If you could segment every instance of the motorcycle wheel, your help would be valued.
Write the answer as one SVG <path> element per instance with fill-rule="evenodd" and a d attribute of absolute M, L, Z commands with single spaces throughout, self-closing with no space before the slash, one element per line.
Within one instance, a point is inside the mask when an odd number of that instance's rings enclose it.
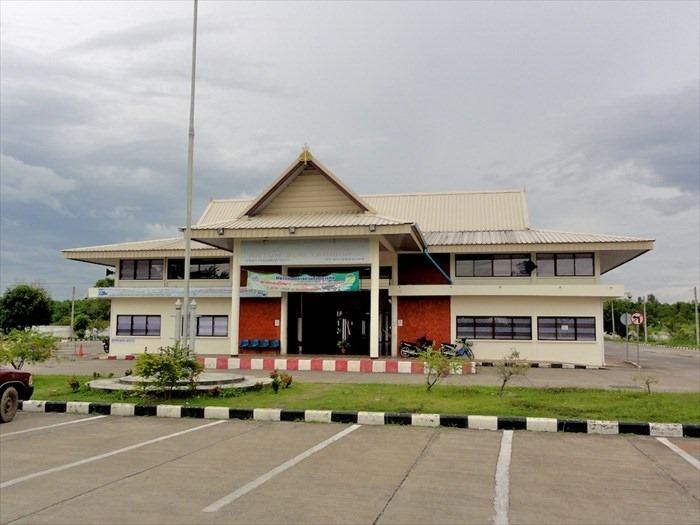
<path fill-rule="evenodd" d="M 403 346 L 400 349 L 400 356 L 406 358 L 411 357 L 411 355 L 410 351 L 407 347 Z"/>

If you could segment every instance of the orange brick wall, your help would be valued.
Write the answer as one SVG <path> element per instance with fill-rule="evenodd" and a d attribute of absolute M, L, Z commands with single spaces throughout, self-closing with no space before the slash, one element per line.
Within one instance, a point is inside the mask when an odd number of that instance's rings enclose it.
<path fill-rule="evenodd" d="M 398 297 L 397 319 L 403 321 L 403 326 L 397 326 L 398 336 L 399 341 L 404 340 L 414 342 L 416 338 L 425 335 L 430 340 L 434 340 L 438 343 L 443 342 L 450 342 L 450 297 Z"/>
<path fill-rule="evenodd" d="M 400 285 L 419 284 L 450 284 L 447 280 L 429 259 L 426 255 L 403 254 L 399 256 L 398 265 L 398 270 L 399 276 L 398 280 Z M 434 254 L 433 258 L 444 272 L 449 276 L 449 254 Z"/>
<path fill-rule="evenodd" d="M 242 298 L 240 305 L 240 320 L 239 333 L 240 339 L 246 338 L 250 339 L 254 338 L 261 339 L 280 339 L 280 327 L 275 325 L 275 320 L 280 319 L 281 311 L 281 299 L 276 299 Z"/>

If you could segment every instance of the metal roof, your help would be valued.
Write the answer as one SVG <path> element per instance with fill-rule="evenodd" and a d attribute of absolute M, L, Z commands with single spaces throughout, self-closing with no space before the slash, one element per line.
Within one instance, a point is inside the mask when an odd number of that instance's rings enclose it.
<path fill-rule="evenodd" d="M 525 245 L 544 244 L 618 243 L 641 242 L 649 242 L 649 239 L 600 234 L 576 233 L 531 229 L 515 231 L 511 230 L 489 231 L 461 231 L 455 232 L 433 231 L 423 232 L 425 238 L 429 245 L 451 246 L 462 245 L 486 245 L 521 244 Z"/>
<path fill-rule="evenodd" d="M 365 221 L 366 217 L 376 217 L 405 224 L 415 223 L 424 231 L 458 232 L 473 231 L 523 230 L 529 227 L 524 190 L 506 190 L 502 191 L 377 195 L 359 196 L 376 210 L 377 214 L 314 214 L 312 209 L 304 220 L 322 222 L 326 225 L 348 225 L 350 220 L 357 220 L 356 224 L 370 224 Z M 228 200 L 212 200 L 194 228 L 198 227 L 228 224 L 233 228 L 242 228 L 244 223 L 235 222 L 251 203 L 252 199 L 230 199 Z M 279 224 L 284 227 L 282 216 L 277 220 L 276 216 L 262 214 L 254 218 L 247 219 L 247 228 L 270 227 L 275 226 L 258 226 L 255 221 L 261 221 L 261 224 Z"/>

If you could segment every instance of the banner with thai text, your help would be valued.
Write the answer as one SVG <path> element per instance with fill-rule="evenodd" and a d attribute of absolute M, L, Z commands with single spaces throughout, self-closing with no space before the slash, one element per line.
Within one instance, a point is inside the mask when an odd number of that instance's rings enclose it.
<path fill-rule="evenodd" d="M 248 288 L 269 291 L 273 290 L 283 292 L 327 292 L 356 291 L 360 289 L 360 283 L 359 272 L 341 273 L 332 273 L 327 275 L 317 276 L 312 275 L 288 276 L 275 273 L 260 273 L 248 271 Z"/>

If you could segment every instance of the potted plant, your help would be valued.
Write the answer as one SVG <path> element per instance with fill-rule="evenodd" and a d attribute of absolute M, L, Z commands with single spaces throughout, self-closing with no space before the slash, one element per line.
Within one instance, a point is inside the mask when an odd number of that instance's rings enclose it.
<path fill-rule="evenodd" d="M 341 353 L 342 354 L 344 355 L 350 347 L 351 346 L 349 342 L 345 339 L 342 339 L 337 342 L 337 346 Z"/>

